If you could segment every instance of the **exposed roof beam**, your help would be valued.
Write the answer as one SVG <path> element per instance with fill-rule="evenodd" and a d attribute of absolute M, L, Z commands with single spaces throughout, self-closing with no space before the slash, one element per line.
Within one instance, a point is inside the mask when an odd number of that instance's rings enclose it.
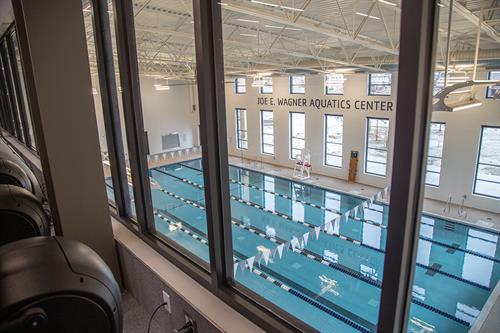
<path fill-rule="evenodd" d="M 480 21 L 479 17 L 472 13 L 472 12 L 457 1 L 453 1 L 453 10 L 458 14 L 476 26 L 480 25 Z M 484 21 L 481 25 L 481 30 L 494 40 L 497 42 L 500 42 L 500 35 L 494 28 L 487 24 Z M 446 6 L 450 5 L 450 0 L 442 0 L 441 3 Z"/>
<path fill-rule="evenodd" d="M 254 45 L 247 43 L 237 41 L 229 40 L 224 40 L 224 44 L 228 46 L 235 46 L 241 48 L 256 50 L 273 52 L 279 54 L 291 56 L 316 60 L 326 62 L 337 65 L 357 67 L 366 70 L 374 71 L 379 72 L 383 70 L 368 65 L 358 64 L 314 55 L 301 52 L 293 51 L 275 47 L 268 49 L 267 47 Z M 192 34 L 168 29 L 148 28 L 137 26 L 136 29 L 138 31 L 142 31 L 162 34 L 185 38 L 194 39 L 194 37 Z"/>
<path fill-rule="evenodd" d="M 364 47 L 375 50 L 397 55 L 398 51 L 387 46 L 374 39 L 359 34 L 356 39 L 353 39 L 348 32 L 344 32 L 341 28 L 329 25 L 323 22 L 313 20 L 308 18 L 302 17 L 296 22 L 291 21 L 284 17 L 267 12 L 243 6 L 232 4 L 224 3 L 223 9 L 240 13 L 272 21 L 278 23 L 306 30 L 320 34 L 337 39 L 364 46 Z"/>

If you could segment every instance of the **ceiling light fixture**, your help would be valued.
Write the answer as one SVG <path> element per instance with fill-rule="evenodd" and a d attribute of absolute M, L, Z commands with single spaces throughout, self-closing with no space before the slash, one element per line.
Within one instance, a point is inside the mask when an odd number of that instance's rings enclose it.
<path fill-rule="evenodd" d="M 286 6 L 278 6 L 282 9 L 285 9 L 293 11 L 297 11 L 302 12 L 304 11 L 304 9 L 292 7 Z"/>
<path fill-rule="evenodd" d="M 275 4 L 261 1 L 255 0 L 251 0 L 252 3 L 259 4 L 272 7 L 275 8 L 279 8 L 292 11 L 296 11 L 303 12 L 304 10 L 304 9 L 293 7 L 282 5 Z"/>
<path fill-rule="evenodd" d="M 266 25 L 264 26 L 268 28 L 279 29 L 283 29 L 296 31 L 300 31 L 303 29 L 288 27 L 282 26 L 270 25 Z"/>
<path fill-rule="evenodd" d="M 254 3 L 268 6 L 273 7 L 277 7 L 280 5 L 265 2 L 256 0 L 251 0 L 252 3 Z"/>
<path fill-rule="evenodd" d="M 395 3 L 394 3 L 384 0 L 378 0 L 378 2 L 383 4 L 395 7 L 398 5 Z"/>
<path fill-rule="evenodd" d="M 334 72 L 337 73 L 348 73 L 353 72 L 357 69 L 353 68 L 338 68 L 334 69 Z"/>
<path fill-rule="evenodd" d="M 258 23 L 260 22 L 256 20 L 252 20 L 239 18 L 235 20 L 244 22 L 253 23 L 259 24 Z"/>
<path fill-rule="evenodd" d="M 252 37 L 258 37 L 256 36 L 258 35 L 254 34 L 240 33 L 241 36 Z"/>
<path fill-rule="evenodd" d="M 361 16 L 370 18 L 378 20 L 380 20 L 380 18 L 375 16 L 370 15 L 358 12 L 357 12 L 354 14 Z"/>
<path fill-rule="evenodd" d="M 483 103 L 475 99 L 471 99 L 471 100 L 464 104 L 462 104 L 452 107 L 452 110 L 453 112 L 467 109 L 475 107 L 482 106 Z"/>
<path fill-rule="evenodd" d="M 170 90 L 170 86 L 169 85 L 159 84 L 154 84 L 154 86 L 155 90 L 159 91 L 163 91 Z"/>

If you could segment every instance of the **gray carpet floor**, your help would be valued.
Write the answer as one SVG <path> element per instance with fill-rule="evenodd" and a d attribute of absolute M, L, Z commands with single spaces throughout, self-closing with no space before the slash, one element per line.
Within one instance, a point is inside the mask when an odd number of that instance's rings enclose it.
<path fill-rule="evenodd" d="M 151 314 L 146 312 L 141 306 L 133 297 L 130 293 L 126 292 L 122 295 L 123 317 L 123 333 L 147 333 L 147 328 L 149 319 Z M 157 321 L 153 320 L 150 333 L 164 333 Z"/>

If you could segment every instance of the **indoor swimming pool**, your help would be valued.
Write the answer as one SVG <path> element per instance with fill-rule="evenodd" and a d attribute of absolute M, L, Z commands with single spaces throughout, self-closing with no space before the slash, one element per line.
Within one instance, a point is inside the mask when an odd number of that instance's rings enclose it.
<path fill-rule="evenodd" d="M 235 280 L 251 291 L 263 297 L 321 332 L 375 332 L 377 323 L 387 228 L 388 205 L 375 203 L 346 221 L 341 220 L 334 224 L 332 232 L 320 231 L 318 240 L 312 235 L 308 241 L 293 249 L 284 250 L 281 257 L 274 252 L 266 264 L 263 259 L 253 265 L 253 270 L 237 268 Z M 422 217 L 408 332 L 467 332 L 499 279 L 499 265 L 498 234 L 435 217 L 427 215 Z M 233 254 L 235 262 L 263 253 L 304 234 L 315 230 L 340 214 L 360 204 L 366 199 L 231 165 L 229 170 L 231 203 Z M 207 229 L 201 160 L 197 159 L 150 169 L 150 175 L 157 185 L 152 187 L 153 205 L 157 232 L 208 262 Z"/>

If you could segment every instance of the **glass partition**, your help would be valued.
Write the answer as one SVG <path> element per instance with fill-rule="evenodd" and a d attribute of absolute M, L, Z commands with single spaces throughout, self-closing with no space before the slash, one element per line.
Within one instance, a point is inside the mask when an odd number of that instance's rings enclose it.
<path fill-rule="evenodd" d="M 487 4 L 459 3 L 443 2 L 439 6 L 438 25 L 434 28 L 440 31 L 437 41 L 434 68 L 433 96 L 428 113 L 426 159 L 421 167 L 426 183 L 421 194 L 422 205 L 419 226 L 410 305 L 407 332 L 477 332 L 481 311 L 487 311 L 486 303 L 495 299 L 494 290 L 500 278 L 500 212 L 499 208 L 500 184 L 500 99 L 491 97 L 491 92 L 497 83 L 488 69 L 500 59 L 485 56 L 500 47 L 499 41 L 458 14 L 456 6 L 472 12 L 475 18 L 488 17 Z M 461 50 L 455 37 L 469 32 L 471 44 L 479 48 L 477 53 Z"/>
<path fill-rule="evenodd" d="M 281 1 L 248 1 L 226 0 L 219 3 L 222 12 L 225 88 L 226 126 L 231 222 L 232 253 L 226 253 L 233 261 L 231 281 L 235 288 L 303 331 L 338 332 L 375 332 L 377 328 L 387 229 L 389 184 L 392 165 L 392 130 L 396 101 L 395 90 L 398 62 L 397 51 L 390 46 L 398 44 L 400 3 L 365 2 Z M 248 133 L 245 150 L 238 149 L 241 120 L 233 114 L 238 109 L 245 109 L 245 129 Z M 245 96 L 236 94 L 232 82 L 244 76 L 248 83 Z M 382 79 L 372 80 L 378 95 L 370 96 L 369 79 L 370 74 L 378 74 Z M 264 94 L 266 80 L 272 80 L 272 90 Z M 374 31 L 385 31 L 384 24 L 389 31 L 374 38 Z"/>

